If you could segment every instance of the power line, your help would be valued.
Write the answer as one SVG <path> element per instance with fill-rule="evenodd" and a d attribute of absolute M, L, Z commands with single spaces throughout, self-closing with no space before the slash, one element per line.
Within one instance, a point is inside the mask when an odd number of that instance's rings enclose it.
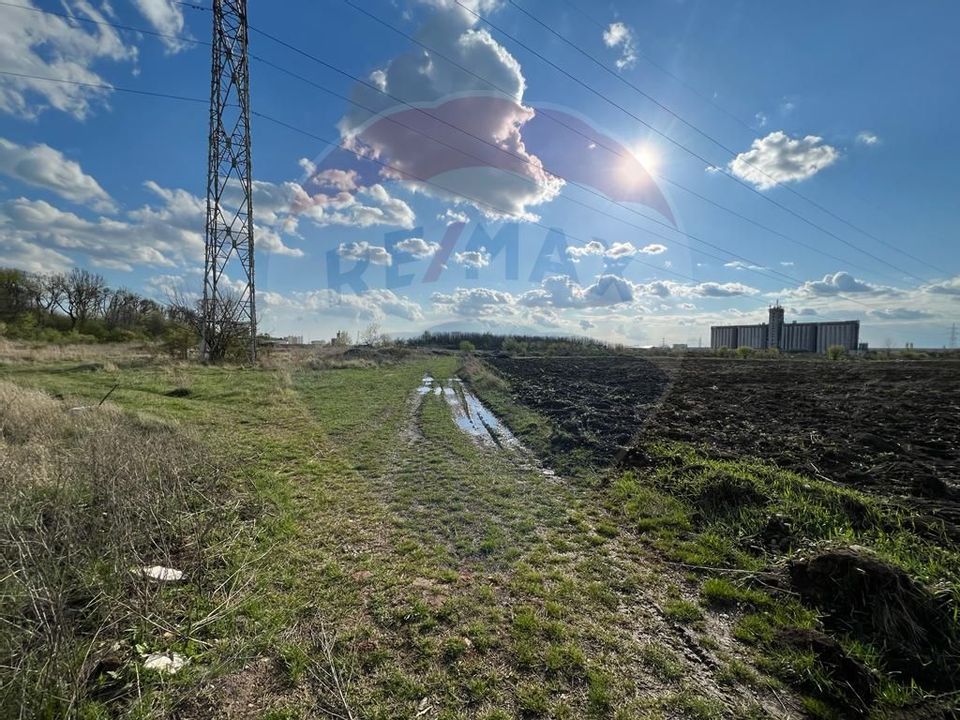
<path fill-rule="evenodd" d="M 530 165 L 534 165 L 529 159 L 468 132 L 389 93 L 376 86 L 266 32 L 250 25 L 250 29 L 287 48 L 325 67 L 430 117 L 500 152 L 510 155 Z M 606 196 L 582 184 L 569 180 L 561 175 L 555 175 L 567 182 L 651 222 L 692 240 L 718 250 L 755 267 L 747 270 L 769 277 L 759 270 L 759 263 L 691 234 Z M 658 176 L 666 182 L 714 206 L 769 232 L 805 248 L 850 266 L 864 270 L 861 266 L 797 240 L 710 199 L 666 177 Z M 73 19 L 93 24 L 175 40 L 210 46 L 209 42 L 200 41 L 189 37 L 157 32 L 111 22 L 74 17 L 61 13 L 0 2 L 0 5 Z M 506 91 L 453 60 L 425 45 L 363 9 L 356 6 L 348 0 L 343 0 L 347 4 L 435 53 L 460 68 L 502 92 Z M 628 222 L 594 207 L 563 195 L 566 199 L 619 221 L 659 238 L 716 259 L 722 259 L 647 229 Z M 546 113 L 549 118 L 589 140 L 591 138 L 572 126 Z M 186 7 L 209 12 L 209 8 L 186 2 L 176 2 Z M 776 274 L 792 282 L 802 281 L 775 270 L 771 270 Z M 628 156 L 599 142 L 599 145 L 621 157 Z M 332 93 L 343 99 L 356 105 L 354 101 L 341 95 Z M 302 80 L 307 80 L 293 73 L 288 73 Z M 286 72 L 283 68 L 273 65 L 277 69 Z M 268 62 L 258 57 L 259 62 Z M 328 90 L 321 86 L 316 86 L 323 90 Z"/>
<path fill-rule="evenodd" d="M 761 198 L 823 233 L 888 267 L 925 283 L 925 279 L 911 273 L 858 246 L 767 195 L 706 158 L 696 151 L 641 118 L 620 104 L 610 99 L 586 82 L 574 75 L 516 37 L 490 21 L 483 15 L 471 9 L 460 0 L 452 0 L 458 5 L 497 32 L 506 37 L 588 91 L 629 116 L 652 132 L 688 154 L 704 163 Z M 652 98 L 653 102 L 705 137 L 711 137 Z M 713 141 L 722 147 L 720 141 Z M 649 96 L 638 89 L 645 97 Z"/>
<path fill-rule="evenodd" d="M 359 78 L 317 58 L 265 32 L 251 28 L 273 41 L 298 52 L 349 78 L 431 117 L 485 144 L 498 151 L 507 153 L 529 165 L 535 166 L 530 160 L 464 130 L 402 100 Z M 679 242 L 675 238 L 671 238 L 615 216 L 600 209 L 567 196 L 561 196 L 566 200 L 646 233 L 653 237 L 667 241 L 703 255 L 724 262 L 723 258 Z M 350 98 L 264 59 L 251 54 L 252 59 L 298 79 L 369 112 L 376 112 L 371 108 L 364 106 Z M 77 18 L 89 23 L 107 26 L 131 32 L 146 33 L 159 37 L 181 41 L 190 40 L 186 37 L 163 33 L 156 33 L 140 28 L 105 21 Z M 754 266 L 746 269 L 768 278 L 773 278 L 760 270 L 758 262 L 686 233 L 680 233 L 696 241 L 725 253 L 733 258 Z M 432 137 L 427 134 L 389 118 L 385 118 L 446 147 L 476 160 L 482 159 Z M 631 208 L 606 198 L 603 194 L 558 175 L 562 179 L 609 202 L 613 202 L 629 211 L 635 211 Z M 1 5 L 69 18 L 70 16 L 60 13 L 0 2 Z M 802 282 L 772 269 L 773 273 L 791 282 Z M 190 3 L 177 3 L 199 10 L 210 10 Z M 641 213 L 635 213 L 653 222 L 660 222 Z M 209 42 L 192 40 L 194 43 L 210 46 Z M 659 223 L 679 233 L 680 231 L 665 223 Z M 517 175 L 532 184 L 536 184 L 532 179 Z M 78 83 L 96 88 L 96 84 Z M 127 92 L 149 93 L 127 89 Z"/>
<path fill-rule="evenodd" d="M 523 7 L 515 0 L 507 0 L 512 6 L 566 44 L 588 59 L 601 69 L 645 98 L 691 129 L 698 134 L 716 145 L 733 157 L 738 157 L 740 154 L 709 133 L 702 130 L 696 125 L 689 121 L 626 78 L 610 69 L 607 65 L 553 28 L 541 19 Z M 897 246 L 882 239 L 857 226 L 790 186 L 778 180 L 759 166 L 744 160 L 747 165 L 760 173 L 780 187 L 784 188 L 828 215 L 883 245 L 939 272 L 939 269 L 901 249 Z"/>
<path fill-rule="evenodd" d="M 485 206 L 502 216 L 517 218 L 517 214 L 487 202 L 427 179 L 415 175 L 407 171 L 375 158 L 369 158 L 346 144 L 328 139 L 261 112 L 250 110 L 251 115 L 333 147 L 343 149 L 359 158 L 373 162 L 402 176 L 408 177 L 475 204 Z M 87 86 L 101 89 L 186 102 L 208 104 L 208 100 L 162 92 L 144 91 L 105 84 L 89 83 L 4 71 L 0 71 L 0 74 L 52 82 Z M 704 280 L 634 258 L 633 261 L 662 273 L 700 284 Z M 834 296 L 872 310 L 872 306 L 857 299 L 838 294 Z M 554 229 L 538 221 L 526 220 L 532 224 L 550 231 Z M 573 240 L 586 243 L 586 239 L 570 234 L 565 236 Z"/>
<path fill-rule="evenodd" d="M 709 104 L 753 134 L 757 130 L 752 125 L 710 97 L 688 83 L 667 68 L 656 61 L 638 47 L 633 47 L 634 52 L 646 62 L 666 75 L 703 101 Z M 601 30 L 606 30 L 606 26 L 584 10 L 571 0 L 563 0 L 564 3 L 586 18 Z"/>
<path fill-rule="evenodd" d="M 861 265 L 835 255 L 771 228 L 733 209 L 709 199 L 697 192 L 681 184 L 657 173 L 656 177 L 685 192 L 753 225 L 810 251 L 841 263 L 849 267 L 871 272 Z M 349 0 L 340 0 L 347 5 L 447 62 L 486 84 L 491 88 L 510 96 L 510 91 L 482 76 L 441 52 Z M 622 158 L 628 157 L 623 152 L 604 143 L 547 112 L 543 116 L 611 153 Z M 630 207 L 612 201 L 632 213 L 676 232 L 682 232 L 674 227 Z M 298 52 L 308 57 L 311 55 L 294 48 Z"/>

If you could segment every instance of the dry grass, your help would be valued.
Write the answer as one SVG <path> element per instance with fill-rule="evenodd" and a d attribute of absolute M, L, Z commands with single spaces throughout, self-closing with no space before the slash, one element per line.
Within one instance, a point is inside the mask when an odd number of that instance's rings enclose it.
<path fill-rule="evenodd" d="M 39 342 L 17 341 L 0 338 L 0 364 L 76 362 L 129 362 L 136 359 L 157 359 L 159 350 L 142 343 L 65 344 L 58 344 Z"/>
<path fill-rule="evenodd" d="M 212 556 L 213 530 L 224 516 L 216 508 L 216 470 L 203 460 L 199 447 L 174 426 L 123 412 L 110 405 L 79 411 L 40 392 L 0 382 L 0 616 L 0 717 L 65 717 L 88 714 L 99 707 L 127 707 L 143 696 L 140 664 L 142 652 L 182 648 L 203 620 L 184 621 L 190 607 L 217 607 L 223 590 L 213 580 L 219 559 Z M 138 568 L 155 565 L 179 568 L 188 574 L 182 588 L 164 587 L 141 577 Z"/>

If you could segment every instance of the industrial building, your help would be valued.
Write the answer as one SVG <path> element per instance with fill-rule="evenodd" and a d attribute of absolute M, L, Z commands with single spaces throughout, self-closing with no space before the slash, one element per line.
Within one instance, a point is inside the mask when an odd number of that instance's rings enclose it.
<path fill-rule="evenodd" d="M 769 308 L 769 322 L 760 324 L 732 326 L 711 326 L 711 349 L 748 347 L 755 349 L 775 348 L 785 352 L 805 352 L 826 353 L 828 348 L 835 345 L 844 347 L 847 351 L 856 351 L 859 345 L 859 320 L 848 321 L 809 323 L 784 322 L 784 310 L 779 304 Z"/>

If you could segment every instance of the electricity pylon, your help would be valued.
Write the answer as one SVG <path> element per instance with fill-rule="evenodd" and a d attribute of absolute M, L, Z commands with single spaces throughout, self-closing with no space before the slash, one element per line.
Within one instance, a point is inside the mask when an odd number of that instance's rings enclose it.
<path fill-rule="evenodd" d="M 248 30 L 246 0 L 213 0 L 212 66 L 205 244 L 205 264 L 203 310 L 203 359 L 216 361 L 222 359 L 230 340 L 249 332 L 249 358 L 252 363 L 256 358 L 256 303 L 254 271 L 254 245 L 248 55 Z"/>

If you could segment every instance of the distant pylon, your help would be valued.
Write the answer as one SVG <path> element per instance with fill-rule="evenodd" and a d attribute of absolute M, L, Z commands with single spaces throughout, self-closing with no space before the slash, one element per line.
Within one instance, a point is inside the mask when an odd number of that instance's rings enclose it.
<path fill-rule="evenodd" d="M 952 349 L 956 349 L 958 340 L 957 324 L 953 322 L 950 336 L 950 340 L 949 347 Z"/>
<path fill-rule="evenodd" d="M 205 244 L 203 356 L 205 360 L 220 360 L 225 349 L 222 340 L 226 324 L 249 325 L 249 359 L 256 360 L 256 304 L 254 266 L 254 242 L 248 56 L 248 30 L 246 0 L 213 0 L 212 65 Z M 230 284 L 224 284 L 228 268 Z"/>

